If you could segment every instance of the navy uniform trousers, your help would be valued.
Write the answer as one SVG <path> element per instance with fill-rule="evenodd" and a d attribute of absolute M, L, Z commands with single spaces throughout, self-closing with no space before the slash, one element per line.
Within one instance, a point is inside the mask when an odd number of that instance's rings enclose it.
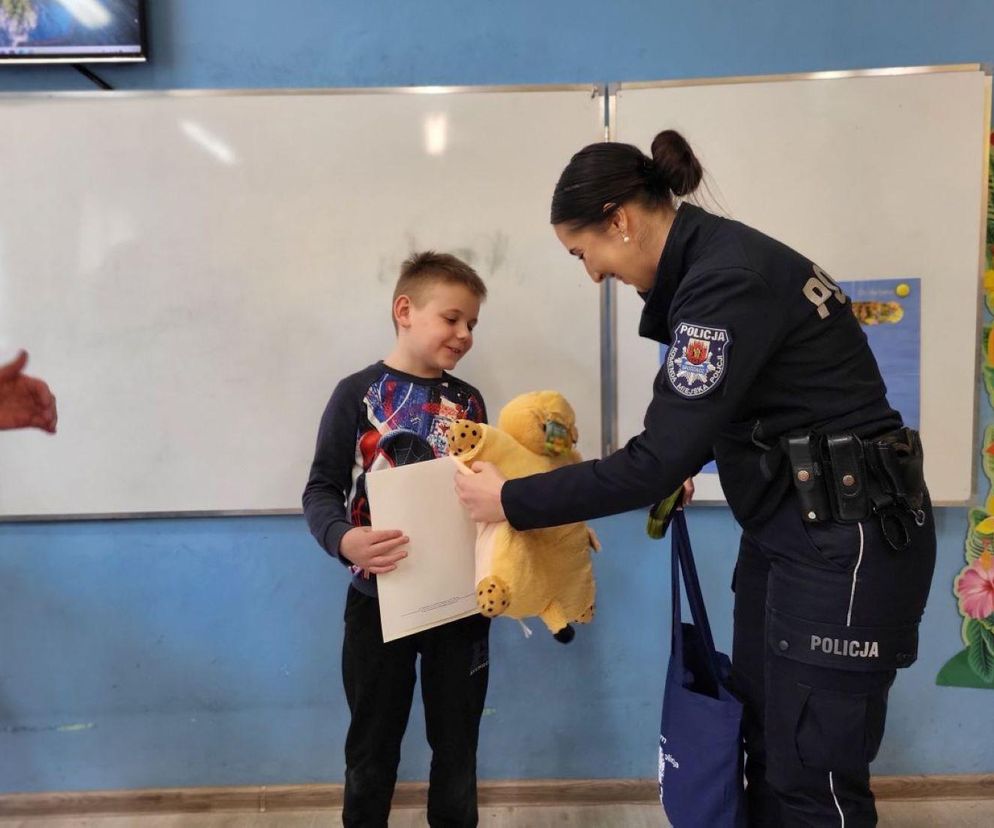
<path fill-rule="evenodd" d="M 345 613 L 345 632 L 342 657 L 344 687 L 351 715 L 345 748 L 346 768 L 342 824 L 359 828 L 386 828 L 397 775 L 402 739 L 407 725 L 416 679 L 416 664 L 419 657 L 427 739 L 432 749 L 427 808 L 428 824 L 434 828 L 471 828 L 478 825 L 476 762 L 479 729 L 489 680 L 489 619 L 475 615 L 386 643 L 382 639 L 378 600 L 349 587 Z"/>
<path fill-rule="evenodd" d="M 876 810 L 869 784 L 869 764 L 877 753 L 883 735 L 888 693 L 898 668 L 911 665 L 917 654 L 917 629 L 929 591 L 935 560 L 935 532 L 930 506 L 926 506 L 922 527 L 910 521 L 911 545 L 898 553 L 886 542 L 876 516 L 859 524 L 805 523 L 793 492 L 769 521 L 758 530 L 743 532 L 735 576 L 733 684 L 743 703 L 749 826 L 844 826 L 850 828 L 876 825 Z"/>

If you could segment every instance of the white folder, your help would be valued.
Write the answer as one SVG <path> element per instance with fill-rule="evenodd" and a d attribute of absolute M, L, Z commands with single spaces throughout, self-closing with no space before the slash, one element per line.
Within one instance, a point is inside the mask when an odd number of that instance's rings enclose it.
<path fill-rule="evenodd" d="M 454 482 L 459 466 L 451 456 L 367 473 L 366 482 L 373 529 L 401 529 L 409 538 L 408 557 L 398 562 L 396 570 L 377 576 L 383 641 L 390 641 L 477 613 L 475 551 L 477 528 L 460 503 L 455 493 Z"/>

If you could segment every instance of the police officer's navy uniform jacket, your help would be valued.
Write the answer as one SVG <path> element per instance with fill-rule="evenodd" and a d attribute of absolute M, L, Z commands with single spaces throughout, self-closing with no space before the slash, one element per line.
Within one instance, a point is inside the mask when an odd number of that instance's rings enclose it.
<path fill-rule="evenodd" d="M 727 500 L 741 526 L 759 526 L 773 514 L 791 485 L 787 463 L 760 466 L 764 448 L 789 431 L 850 432 L 869 437 L 901 426 L 900 415 L 888 405 L 881 375 L 847 297 L 816 265 L 786 246 L 741 223 L 718 217 L 688 203 L 678 209 L 659 263 L 655 287 L 646 295 L 639 334 L 671 346 L 657 378 L 642 432 L 620 450 L 603 459 L 566 467 L 541 476 L 507 481 L 502 490 L 502 504 L 510 524 L 518 529 L 536 528 L 607 515 L 649 505 L 668 495 L 714 456 Z"/>

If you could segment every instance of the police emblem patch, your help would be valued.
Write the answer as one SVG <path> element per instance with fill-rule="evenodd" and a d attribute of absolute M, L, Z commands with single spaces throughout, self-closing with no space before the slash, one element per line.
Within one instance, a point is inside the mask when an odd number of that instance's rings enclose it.
<path fill-rule="evenodd" d="M 690 399 L 696 399 L 707 395 L 717 387 L 725 373 L 728 349 L 731 339 L 726 329 L 702 326 L 680 321 L 675 327 L 673 340 L 666 357 L 666 372 L 671 385 L 678 394 Z"/>

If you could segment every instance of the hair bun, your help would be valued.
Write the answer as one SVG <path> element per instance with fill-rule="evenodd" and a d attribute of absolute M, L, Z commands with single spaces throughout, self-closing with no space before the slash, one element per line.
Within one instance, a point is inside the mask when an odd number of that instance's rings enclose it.
<path fill-rule="evenodd" d="M 651 152 L 653 163 L 661 179 L 665 181 L 668 188 L 675 196 L 684 196 L 696 190 L 703 178 L 703 170 L 691 147 L 680 133 L 674 130 L 664 130 L 656 135 L 652 143 Z"/>

